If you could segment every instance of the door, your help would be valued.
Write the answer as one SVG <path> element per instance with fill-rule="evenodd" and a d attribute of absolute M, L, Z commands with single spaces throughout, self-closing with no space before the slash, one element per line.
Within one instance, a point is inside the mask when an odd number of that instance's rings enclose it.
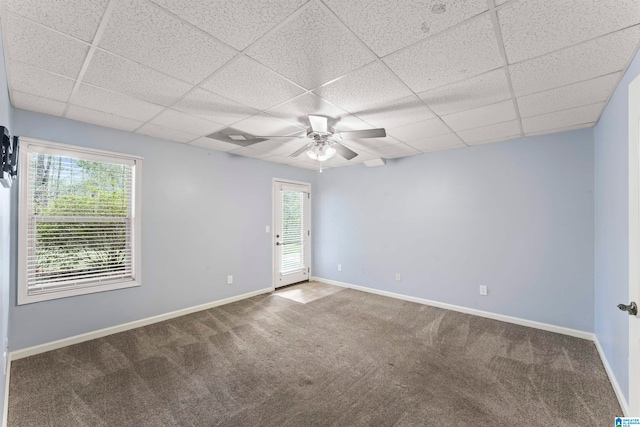
<path fill-rule="evenodd" d="M 308 280 L 310 276 L 310 243 L 311 239 L 310 220 L 310 207 L 311 195 L 310 184 L 286 181 L 274 180 L 273 196 L 274 220 L 273 246 L 274 250 L 274 288 Z"/>
<path fill-rule="evenodd" d="M 629 85 L 629 216 L 629 256 L 629 301 L 625 301 L 622 308 L 629 312 L 629 411 L 629 416 L 636 417 L 640 416 L 640 318 L 632 306 L 640 302 L 640 147 L 640 77 L 638 77 Z"/>

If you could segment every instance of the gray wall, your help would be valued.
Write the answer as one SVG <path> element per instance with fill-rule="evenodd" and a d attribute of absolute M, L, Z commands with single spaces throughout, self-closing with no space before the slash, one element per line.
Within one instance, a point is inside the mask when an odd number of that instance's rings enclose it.
<path fill-rule="evenodd" d="M 143 285 L 139 287 L 16 306 L 15 286 L 11 287 L 10 347 L 15 350 L 71 336 L 245 293 L 271 286 L 271 239 L 264 226 L 271 224 L 271 189 L 273 177 L 312 182 L 317 174 L 309 171 L 160 140 L 144 136 L 21 110 L 13 110 L 13 126 L 16 134 L 54 141 L 144 156 L 142 200 L 142 251 Z M 226 279 L 231 273 L 234 277 L 234 285 L 226 285 Z"/>
<path fill-rule="evenodd" d="M 10 236 L 11 232 L 10 225 L 10 190 L 5 188 L 0 185 L 0 364 L 5 363 L 1 356 L 5 350 L 5 343 L 8 335 L 9 313 L 10 264 L 11 260 L 11 255 Z M 7 127 L 11 130 L 11 114 L 12 112 L 8 92 L 6 70 L 3 50 L 0 48 L 0 125 Z M 3 409 L 6 380 L 6 376 L 4 373 L 4 368 L 0 367 L 0 415 Z M 0 46 L 2 46 L 2 38 L 0 33 Z"/>
<path fill-rule="evenodd" d="M 389 162 L 386 166 L 368 169 L 363 166 L 326 170 L 319 179 L 315 193 L 315 217 L 314 270 L 316 276 L 368 287 L 586 331 L 593 331 L 593 129 L 576 131 L 416 156 Z M 489 286 L 489 297 L 479 296 L 479 285 Z M 402 272 L 402 282 L 395 282 L 395 272 Z M 337 263 L 342 263 L 342 272 L 337 271 Z"/>
<path fill-rule="evenodd" d="M 628 302 L 629 290 L 629 245 L 628 160 L 628 84 L 640 74 L 640 55 L 637 54 L 611 99 L 594 131 L 595 149 L 595 332 L 619 384 L 628 400 L 628 359 L 629 353 L 628 318 L 617 311 L 616 305 L 622 302 Z"/>

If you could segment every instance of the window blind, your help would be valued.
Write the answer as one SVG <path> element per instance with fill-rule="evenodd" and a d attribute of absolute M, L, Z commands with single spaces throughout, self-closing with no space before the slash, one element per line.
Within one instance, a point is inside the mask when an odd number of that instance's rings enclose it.
<path fill-rule="evenodd" d="M 280 270 L 282 274 L 285 274 L 307 268 L 307 261 L 305 258 L 305 245 L 307 241 L 305 234 L 307 232 L 304 227 L 305 203 L 308 203 L 307 193 L 299 191 L 281 190 L 282 244 L 281 266 Z"/>
<path fill-rule="evenodd" d="M 133 187 L 134 165 L 78 158 L 68 154 L 48 152 L 28 152 L 26 181 L 27 189 L 26 283 L 28 295 L 80 287 L 96 286 L 116 282 L 134 280 L 133 252 L 134 210 Z"/>

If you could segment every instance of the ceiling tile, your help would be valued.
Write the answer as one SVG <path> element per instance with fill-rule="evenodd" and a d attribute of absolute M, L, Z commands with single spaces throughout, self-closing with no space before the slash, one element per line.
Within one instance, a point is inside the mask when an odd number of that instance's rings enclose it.
<path fill-rule="evenodd" d="M 598 121 L 597 120 L 605 104 L 605 102 L 594 104 L 532 117 L 524 118 L 522 120 L 523 129 L 525 133 L 539 132 L 550 129 L 554 129 Z"/>
<path fill-rule="evenodd" d="M 242 50 L 276 25 L 304 4 L 307 0 L 201 0 L 185 2 L 170 0 L 151 0 L 154 2 L 190 23 L 196 26 L 237 49 Z"/>
<path fill-rule="evenodd" d="M 327 102 L 313 93 L 308 93 L 297 97 L 285 103 L 266 111 L 266 113 L 273 116 L 300 126 L 306 128 L 310 126 L 308 115 L 318 115 L 327 117 L 329 125 L 335 127 L 338 120 L 343 117 L 348 116 L 347 112 Z"/>
<path fill-rule="evenodd" d="M 532 136 L 563 132 L 580 129 L 592 127 L 596 125 L 596 122 L 590 122 L 592 123 L 587 123 L 571 126 L 553 129 L 548 129 L 543 131 L 526 133 L 525 136 Z"/>
<path fill-rule="evenodd" d="M 485 106 L 474 109 L 456 113 L 441 117 L 455 132 L 486 126 L 490 124 L 500 123 L 517 119 L 517 114 L 512 99 Z"/>
<path fill-rule="evenodd" d="M 414 0 L 407 0 L 400 3 L 386 0 L 353 0 L 349 1 L 339 0 L 326 0 L 325 2 L 349 28 L 353 30 L 378 56 L 384 56 L 406 46 L 438 33 L 452 26 L 479 14 L 487 10 L 487 0 L 428 0 L 424 1 Z M 440 6 L 445 6 L 444 13 Z"/>
<path fill-rule="evenodd" d="M 357 163 L 356 159 L 360 156 L 356 156 L 352 161 L 347 160 L 344 158 L 336 154 L 336 155 L 326 161 L 322 163 L 323 168 L 326 168 L 339 167 Z"/>
<path fill-rule="evenodd" d="M 469 146 L 477 145 L 481 145 L 500 142 L 507 141 L 511 141 L 522 138 L 520 134 L 513 134 L 515 135 L 510 135 L 499 137 L 494 138 L 486 140 L 477 141 L 469 143 Z"/>
<path fill-rule="evenodd" d="M 56 101 L 21 92 L 17 91 L 14 91 L 11 98 L 13 106 L 20 109 L 42 113 L 57 116 L 62 116 L 66 105 L 64 102 Z"/>
<path fill-rule="evenodd" d="M 150 123 L 166 127 L 188 133 L 201 136 L 209 134 L 223 128 L 224 125 L 206 120 L 175 110 L 168 109 L 152 119 Z"/>
<path fill-rule="evenodd" d="M 517 62 L 547 53 L 624 28 L 640 23 L 640 3 L 636 0 L 528 0 L 514 3 L 497 11 L 507 57 L 510 63 Z"/>
<path fill-rule="evenodd" d="M 615 73 L 578 83 L 518 98 L 519 109 L 521 117 L 528 117 L 581 106 L 607 100 L 614 89 L 617 82 L 622 72 Z"/>
<path fill-rule="evenodd" d="M 408 142 L 420 140 L 430 137 L 451 133 L 451 129 L 438 118 L 434 118 L 405 126 L 388 130 L 387 133 L 403 142 Z"/>
<path fill-rule="evenodd" d="M 443 115 L 471 109 L 482 106 L 491 104 L 511 98 L 511 93 L 505 73 L 504 69 L 500 68 L 471 78 L 436 89 L 420 93 L 419 95 L 429 106 L 436 114 Z"/>
<path fill-rule="evenodd" d="M 394 128 L 421 121 L 434 116 L 433 112 L 424 104 L 424 102 L 415 95 L 413 95 L 401 99 L 373 106 L 356 112 L 356 116 L 369 123 L 374 126 L 388 128 Z"/>
<path fill-rule="evenodd" d="M 509 67 L 516 96 L 521 96 L 581 81 L 622 70 L 627 64 L 635 49 L 640 38 L 640 25 L 628 29 L 604 36 L 592 41 L 571 47 L 551 54 L 513 65 Z"/>
<path fill-rule="evenodd" d="M 85 82 L 153 103 L 167 106 L 174 103 L 193 86 L 168 76 L 157 71 L 139 64 L 97 49 L 93 57 L 84 78 Z"/>
<path fill-rule="evenodd" d="M 237 53 L 211 37 L 171 16 L 161 9 L 141 0 L 130 0 L 117 2 L 99 46 L 107 50 L 118 54 L 190 83 L 197 84 L 233 57 Z"/>
<path fill-rule="evenodd" d="M 249 117 L 258 113 L 259 111 L 218 95 L 202 89 L 197 88 L 172 107 L 180 111 L 208 120 L 227 125 L 231 124 Z"/>
<path fill-rule="evenodd" d="M 388 136 L 384 138 L 372 138 L 356 140 L 348 140 L 340 141 L 340 143 L 355 151 L 359 152 L 364 150 L 371 152 L 377 148 L 385 146 L 397 144 L 401 144 L 402 142 L 392 137 Z"/>
<path fill-rule="evenodd" d="M 218 151 L 227 152 L 238 148 L 238 146 L 236 145 L 206 137 L 201 137 L 193 141 L 188 144 L 191 145 Z"/>
<path fill-rule="evenodd" d="M 311 89 L 345 74 L 374 60 L 375 56 L 367 49 L 328 11 L 318 4 L 310 1 L 302 12 L 283 26 L 259 41 L 248 50 L 249 55 L 263 64 L 306 88 Z"/>
<path fill-rule="evenodd" d="M 147 121 L 164 109 L 164 107 L 146 102 L 110 91 L 86 84 L 82 83 L 78 89 L 70 103 L 91 109 L 105 112 L 141 121 Z"/>
<path fill-rule="evenodd" d="M 34 23 L 10 12 L 7 17 L 7 43 L 9 60 L 22 62 L 42 69 L 73 78 L 77 77 L 83 64 L 89 49 L 89 45 Z"/>
<path fill-rule="evenodd" d="M 305 139 L 303 142 L 294 144 L 289 141 L 291 140 L 270 140 L 256 143 L 251 145 L 250 148 L 256 150 L 264 152 L 269 154 L 273 156 L 277 155 L 280 156 L 282 155 L 287 156 L 300 148 L 309 141 Z"/>
<path fill-rule="evenodd" d="M 498 45 L 492 23 L 489 17 L 485 15 L 387 57 L 384 60 L 397 75 L 415 92 L 420 92 L 465 79 L 502 66 L 503 62 L 498 49 Z"/>
<path fill-rule="evenodd" d="M 494 0 L 496 6 L 499 6 L 511 0 Z M 519 0 L 515 0 L 517 1 Z"/>
<path fill-rule="evenodd" d="M 252 148 L 248 147 L 241 147 L 229 152 L 232 154 L 251 158 L 260 159 L 273 156 L 267 152 L 256 150 Z"/>
<path fill-rule="evenodd" d="M 354 164 L 361 163 L 367 160 L 375 159 L 376 158 L 380 158 L 380 155 L 372 153 L 369 151 L 361 149 L 354 149 L 354 150 L 357 154 L 358 155 L 347 163 L 352 164 Z M 374 149 L 369 149 L 372 150 Z"/>
<path fill-rule="evenodd" d="M 203 88 L 259 110 L 265 110 L 303 93 L 304 90 L 288 81 L 262 65 L 246 57 L 240 57 L 226 66 L 212 78 L 202 85 Z"/>
<path fill-rule="evenodd" d="M 177 130 L 168 128 L 150 123 L 147 123 L 135 132 L 149 136 L 161 139 L 178 142 L 185 143 L 195 140 L 199 136 L 193 134 L 187 133 Z"/>
<path fill-rule="evenodd" d="M 45 1 L 37 0 L 6 0 L 7 10 L 28 18 L 41 24 L 78 38 L 91 43 L 106 9 L 109 0 L 49 0 Z"/>
<path fill-rule="evenodd" d="M 10 77 L 9 81 L 11 89 L 43 97 L 66 102 L 71 94 L 75 81 L 71 79 L 54 74 L 20 63 L 10 63 L 9 69 L 10 71 Z"/>
<path fill-rule="evenodd" d="M 342 117 L 334 122 L 334 125 L 336 132 L 340 132 L 349 131 L 370 129 L 373 127 L 366 122 L 355 116 L 351 115 L 347 115 Z"/>
<path fill-rule="evenodd" d="M 254 136 L 265 135 L 288 135 L 295 132 L 299 132 L 300 128 L 271 116 L 262 113 L 244 120 L 233 125 L 233 128 L 245 132 Z"/>
<path fill-rule="evenodd" d="M 315 90 L 317 95 L 345 110 L 354 113 L 368 108 L 412 95 L 411 91 L 389 71 L 385 65 L 379 62 L 375 62 L 352 72 L 338 80 Z"/>
<path fill-rule="evenodd" d="M 458 132 L 458 134 L 467 144 L 476 144 L 493 142 L 510 138 L 519 138 L 521 134 L 520 126 L 518 120 L 513 120 L 515 121 L 506 122 L 469 130 Z"/>
<path fill-rule="evenodd" d="M 466 146 L 460 138 L 454 133 L 433 137 L 411 142 L 411 143 L 406 144 L 422 152 L 426 152 L 437 151 L 445 149 L 464 147 Z"/>
<path fill-rule="evenodd" d="M 77 106 L 70 106 L 68 111 L 66 117 L 70 119 L 94 124 L 107 127 L 128 131 L 132 131 L 141 125 L 143 122 L 122 117 L 112 114 L 93 110 Z"/>
<path fill-rule="evenodd" d="M 418 154 L 421 152 L 405 144 L 392 144 L 394 145 L 389 145 L 375 148 L 371 150 L 371 153 L 387 159 L 402 157 Z"/>

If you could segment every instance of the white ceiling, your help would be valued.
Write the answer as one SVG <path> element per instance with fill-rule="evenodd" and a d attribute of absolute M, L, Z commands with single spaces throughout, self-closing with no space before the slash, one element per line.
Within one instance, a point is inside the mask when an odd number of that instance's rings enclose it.
<path fill-rule="evenodd" d="M 337 0 L 189 0 L 6 0 L 1 15 L 11 100 L 15 107 L 307 169 L 319 169 L 319 164 L 302 156 L 290 159 L 286 157 L 304 144 L 299 138 L 270 140 L 243 148 L 205 136 L 228 127 L 256 135 L 303 135 L 309 114 L 326 115 L 337 131 L 385 127 L 388 137 L 344 142 L 360 154 L 349 162 L 337 156 L 325 163 L 325 167 L 339 167 L 379 157 L 391 158 L 593 126 L 637 50 L 640 39 L 640 3 L 636 0 Z"/>

